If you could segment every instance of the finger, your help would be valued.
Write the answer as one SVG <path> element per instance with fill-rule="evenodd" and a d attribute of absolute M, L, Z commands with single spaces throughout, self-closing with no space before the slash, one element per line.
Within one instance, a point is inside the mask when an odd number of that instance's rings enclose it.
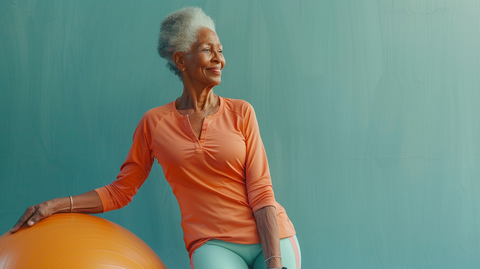
<path fill-rule="evenodd" d="M 24 213 L 19 219 L 12 229 L 14 231 L 18 230 L 35 212 L 36 210 L 35 206 L 31 206 L 26 209 Z"/>
<path fill-rule="evenodd" d="M 45 217 L 41 216 L 44 214 L 40 214 L 40 210 L 37 210 L 32 217 L 28 220 L 27 225 L 32 226 L 34 225 L 39 221 Z"/>
<path fill-rule="evenodd" d="M 35 206 L 31 206 L 26 209 L 24 213 L 19 219 L 12 229 L 9 231 L 12 232 L 12 233 L 18 231 L 19 228 L 23 226 L 28 219 L 37 211 L 37 207 Z"/>

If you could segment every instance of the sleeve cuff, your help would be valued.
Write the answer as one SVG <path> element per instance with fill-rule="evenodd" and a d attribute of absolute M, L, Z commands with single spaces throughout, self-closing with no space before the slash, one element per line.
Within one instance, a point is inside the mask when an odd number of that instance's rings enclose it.
<path fill-rule="evenodd" d="M 111 211 L 109 204 L 109 191 L 105 188 L 107 187 L 96 188 L 95 190 L 99 196 L 101 200 L 103 208 L 103 213 L 106 212 Z"/>
<path fill-rule="evenodd" d="M 260 202 L 259 202 L 253 206 L 252 207 L 252 211 L 254 212 L 264 207 L 268 206 L 272 206 L 276 208 L 276 202 L 274 198 L 272 197 L 270 198 L 264 199 Z"/>

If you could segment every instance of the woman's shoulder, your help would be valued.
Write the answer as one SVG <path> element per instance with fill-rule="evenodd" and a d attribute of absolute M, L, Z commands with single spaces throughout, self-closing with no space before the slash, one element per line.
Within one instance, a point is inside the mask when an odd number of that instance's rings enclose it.
<path fill-rule="evenodd" d="M 161 120 L 165 117 L 173 114 L 172 103 L 174 102 L 170 102 L 161 106 L 155 107 L 150 109 L 146 112 L 144 114 L 142 118 L 143 120 L 151 122 L 157 122 Z"/>
<path fill-rule="evenodd" d="M 226 98 L 222 97 L 223 101 L 224 99 L 226 109 L 233 112 L 239 113 L 240 115 L 244 115 L 253 109 L 252 105 L 248 102 L 244 100 L 238 99 Z"/>

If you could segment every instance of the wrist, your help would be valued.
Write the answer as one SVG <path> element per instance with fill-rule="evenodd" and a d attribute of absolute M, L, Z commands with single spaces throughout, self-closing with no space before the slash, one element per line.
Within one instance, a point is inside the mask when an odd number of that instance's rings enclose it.
<path fill-rule="evenodd" d="M 68 197 L 65 197 L 61 198 L 57 198 L 50 201 L 53 203 L 53 210 L 52 214 L 61 213 L 66 213 L 70 212 L 70 198 Z"/>
<path fill-rule="evenodd" d="M 280 255 L 273 255 L 275 256 L 271 256 L 266 259 L 265 260 L 266 267 L 270 269 L 271 268 L 277 268 L 282 269 L 282 259 Z"/>

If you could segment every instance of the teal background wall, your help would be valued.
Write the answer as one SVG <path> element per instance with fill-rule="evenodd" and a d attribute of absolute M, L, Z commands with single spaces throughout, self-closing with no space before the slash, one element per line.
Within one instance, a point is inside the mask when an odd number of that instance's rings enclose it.
<path fill-rule="evenodd" d="M 358 1 L 334 0 L 278 1 L 181 1 L 5 0 L 0 2 L 0 233 L 7 232 L 27 206 L 52 198 L 80 193 L 108 184 L 114 179 L 128 151 L 135 126 L 145 110 L 171 101 L 181 94 L 182 84 L 165 67 L 165 62 L 155 54 L 160 20 L 167 14 L 186 5 L 199 5 L 216 21 L 218 34 L 224 46 L 227 63 L 221 85 L 214 90 L 221 96 L 245 99 L 254 105 L 269 158 L 277 200 L 285 207 L 297 230 L 302 249 L 304 268 L 479 268 L 480 262 L 480 38 L 480 3 L 474 0 Z M 156 165 L 149 178 L 129 207 L 101 215 L 128 228 L 148 243 L 170 268 L 190 268 L 181 233 L 178 205 L 163 177 L 160 166 Z"/>

